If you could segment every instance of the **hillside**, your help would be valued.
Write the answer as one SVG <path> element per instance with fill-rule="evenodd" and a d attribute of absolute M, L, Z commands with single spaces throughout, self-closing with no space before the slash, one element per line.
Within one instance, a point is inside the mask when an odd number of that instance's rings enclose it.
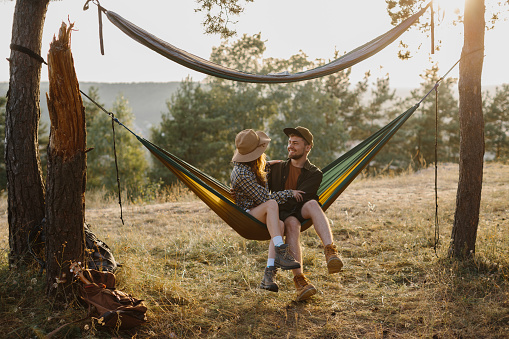
<path fill-rule="evenodd" d="M 81 90 L 88 94 L 89 88 L 93 86 L 98 88 L 101 102 L 104 103 L 106 108 L 110 110 L 115 100 L 120 94 L 127 98 L 135 116 L 135 127 L 136 131 L 144 136 L 149 137 L 150 127 L 161 122 L 161 113 L 167 112 L 166 102 L 170 99 L 172 94 L 176 92 L 181 82 L 174 82 L 158 83 L 154 82 L 132 83 L 106 83 L 82 82 L 80 85 Z M 49 122 L 49 117 L 48 113 L 45 93 L 48 93 L 48 82 L 41 82 L 41 101 L 42 121 Z M 409 96 L 413 88 L 395 88 L 396 96 L 402 98 Z M 8 82 L 0 82 L 0 96 L 5 96 L 8 89 Z M 494 93 L 496 86 L 484 86 L 483 91 Z"/>
<path fill-rule="evenodd" d="M 161 113 L 167 111 L 166 103 L 176 91 L 181 82 L 153 83 L 107 83 L 81 82 L 80 89 L 86 93 L 88 93 L 89 88 L 93 86 L 98 88 L 101 103 L 105 104 L 106 109 L 110 110 L 116 98 L 121 95 L 127 98 L 135 116 L 135 128 L 143 135 L 147 137 L 151 126 L 158 124 L 161 119 Z M 49 86 L 48 82 L 41 82 L 41 105 L 42 121 L 49 122 L 49 118 L 46 100 L 46 94 Z M 8 82 L 0 82 L 0 96 L 5 96 L 8 89 Z"/>

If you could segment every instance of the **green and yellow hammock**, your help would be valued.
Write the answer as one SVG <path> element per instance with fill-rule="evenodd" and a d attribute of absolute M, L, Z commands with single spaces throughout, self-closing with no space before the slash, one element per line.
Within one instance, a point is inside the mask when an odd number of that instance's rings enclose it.
<path fill-rule="evenodd" d="M 222 183 L 181 159 L 136 134 L 121 124 L 128 130 L 160 161 L 171 171 L 192 191 L 238 234 L 247 239 L 254 240 L 269 240 L 270 236 L 265 224 L 259 221 L 234 203 L 230 193 L 230 188 Z M 324 211 L 331 205 L 390 139 L 420 105 L 416 104 L 387 125 L 334 161 L 323 169 L 323 179 L 318 191 L 319 201 Z M 311 220 L 306 220 L 302 226 L 302 232 L 311 226 Z"/>

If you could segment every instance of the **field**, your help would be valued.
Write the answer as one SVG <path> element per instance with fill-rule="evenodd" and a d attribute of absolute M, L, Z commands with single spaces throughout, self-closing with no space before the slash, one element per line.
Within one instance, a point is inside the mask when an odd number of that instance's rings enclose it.
<path fill-rule="evenodd" d="M 321 242 L 312 228 L 302 234 L 304 270 L 318 290 L 318 294 L 308 301 L 296 302 L 291 272 L 279 272 L 277 279 L 281 289 L 277 294 L 259 289 L 269 243 L 245 240 L 234 232 L 205 205 L 184 189 L 151 203 L 126 204 L 122 210 L 126 225 L 121 225 L 119 205 L 114 198 L 109 202 L 91 195 L 87 199 L 86 219 L 95 234 L 107 243 L 122 266 L 116 273 L 120 289 L 147 301 L 149 324 L 128 332 L 102 329 L 90 320 L 64 327 L 56 337 L 69 338 L 362 338 L 509 338 L 509 165 L 489 163 L 485 165 L 484 183 L 475 259 L 460 263 L 447 258 L 447 252 L 454 215 L 458 170 L 457 165 L 440 164 L 438 174 L 439 247 L 434 248 L 435 230 L 434 169 L 376 178 L 358 178 L 328 210 L 327 215 L 333 222 L 333 234 L 345 264 L 343 271 L 335 276 L 327 274 Z M 27 338 L 42 337 L 62 324 L 84 317 L 87 310 L 73 308 L 63 311 L 53 311 L 43 296 L 43 279 L 36 266 L 22 273 L 7 269 L 8 237 L 6 202 L 1 201 L 0 246 L 2 253 L 0 268 L 0 310 L 1 332 L 7 338 Z"/>

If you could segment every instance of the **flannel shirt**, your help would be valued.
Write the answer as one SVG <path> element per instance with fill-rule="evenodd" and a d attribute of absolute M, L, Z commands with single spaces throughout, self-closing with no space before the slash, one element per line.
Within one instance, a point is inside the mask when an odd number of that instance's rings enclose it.
<path fill-rule="evenodd" d="M 293 194 L 292 190 L 284 190 L 270 193 L 267 182 L 264 187 L 258 183 L 255 175 L 250 168 L 250 167 L 244 164 L 234 162 L 234 167 L 231 174 L 231 186 L 234 191 L 236 204 L 246 210 L 250 209 L 259 205 L 268 200 L 273 199 L 279 204 L 285 203 L 288 199 L 293 198 Z M 270 167 L 267 163 L 266 170 L 270 172 Z"/>

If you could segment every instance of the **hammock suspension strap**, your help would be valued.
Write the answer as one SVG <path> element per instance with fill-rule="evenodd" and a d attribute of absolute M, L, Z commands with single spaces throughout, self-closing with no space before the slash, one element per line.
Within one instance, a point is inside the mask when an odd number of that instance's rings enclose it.
<path fill-rule="evenodd" d="M 122 201 L 121 196 L 121 187 L 119 175 L 117 156 L 116 147 L 116 142 L 115 129 L 114 124 L 115 122 L 122 126 L 126 128 L 114 115 L 113 113 L 108 111 L 102 106 L 81 90 L 80 89 L 81 94 L 82 94 L 104 112 L 110 116 L 112 123 L 112 133 L 114 156 L 115 162 L 116 176 L 118 191 L 118 200 L 120 208 L 120 218 L 123 226 L 125 225 L 123 217 Z"/>
<path fill-rule="evenodd" d="M 102 14 L 105 10 L 100 4 L 98 0 L 87 0 L 83 8 L 83 10 L 88 10 L 89 8 L 89 2 L 90 2 L 94 3 L 97 7 L 98 9 L 98 13 L 99 33 L 100 47 L 101 55 L 105 55 L 104 50 L 103 33 L 103 29 Z"/>

